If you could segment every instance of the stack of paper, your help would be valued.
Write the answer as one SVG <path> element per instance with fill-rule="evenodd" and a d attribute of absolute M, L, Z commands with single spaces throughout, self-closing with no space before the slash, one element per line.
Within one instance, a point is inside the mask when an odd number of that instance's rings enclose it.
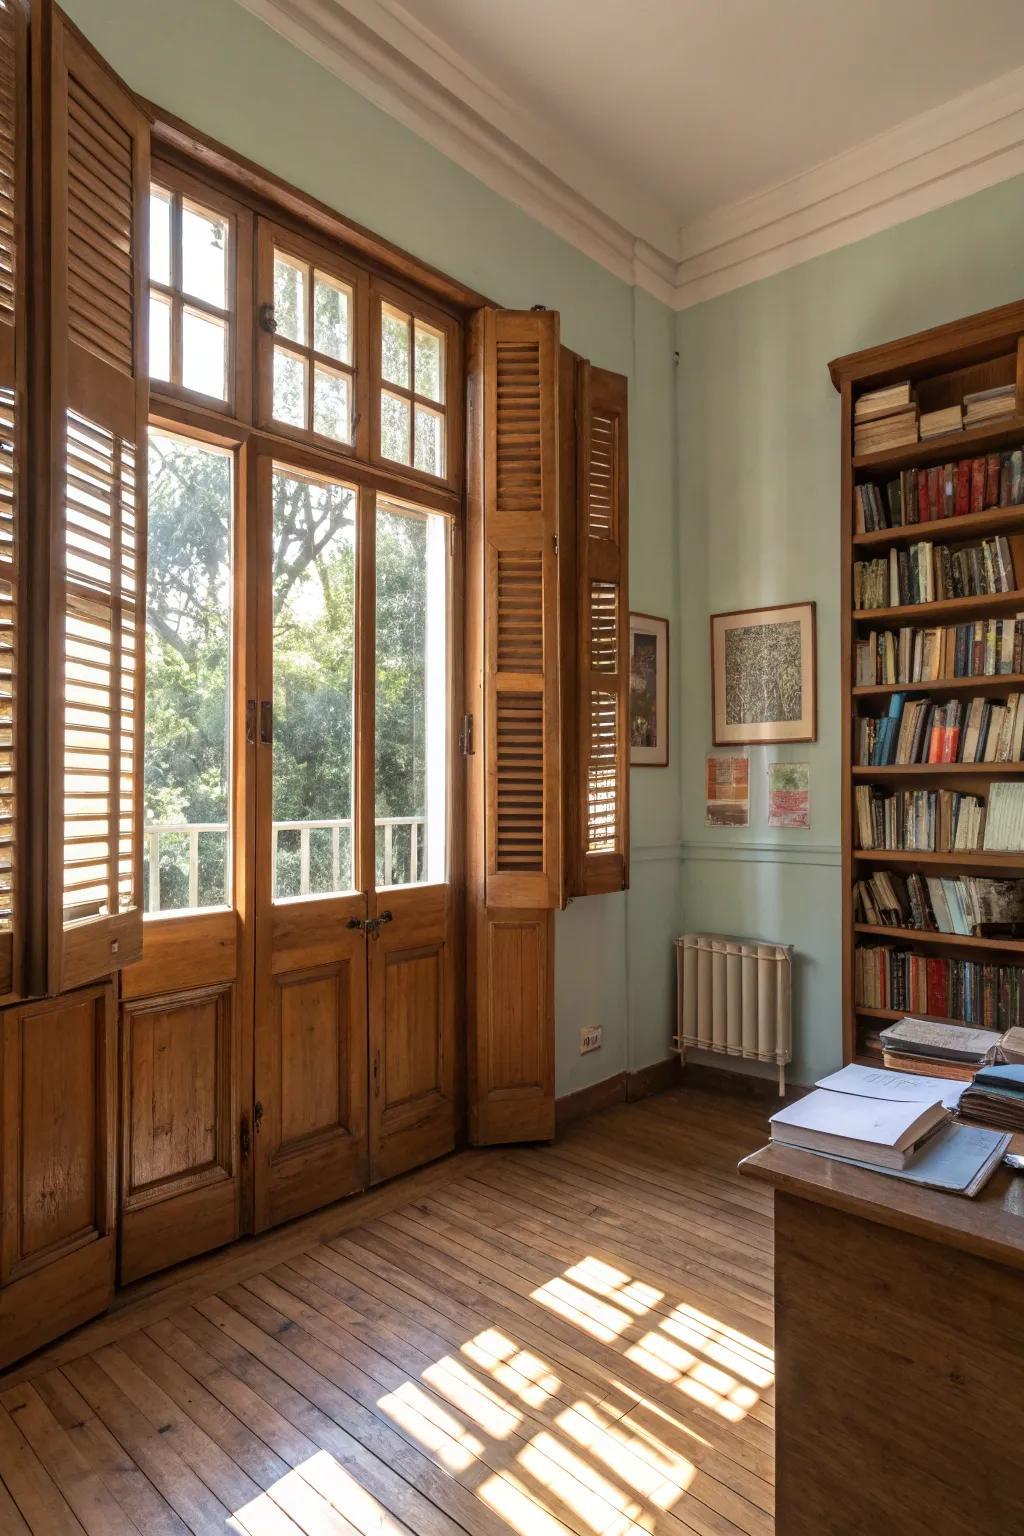
<path fill-rule="evenodd" d="M 892 1072 L 853 1064 L 819 1081 L 816 1092 L 773 1118 L 772 1140 L 796 1146 L 795 1135 L 819 1141 L 817 1147 L 804 1143 L 807 1151 L 938 1190 L 974 1196 L 982 1189 L 1000 1163 L 1011 1136 L 977 1126 L 953 1123 L 948 1116 L 962 1101 L 965 1086 L 951 1082 L 940 1083 L 908 1072 Z M 878 1161 L 879 1136 L 892 1152 L 892 1138 L 895 1125 L 913 1126 L 913 1114 L 924 1109 L 934 1119 L 938 1110 L 944 1114 L 935 1130 L 918 1142 L 916 1153 L 904 1156 L 901 1167 Z M 855 1128 L 870 1155 L 862 1158 L 841 1153 L 835 1131 L 841 1125 L 845 1132 Z M 900 1109 L 884 1129 L 881 1115 L 872 1116 L 864 1107 L 865 1103 Z M 794 1127 L 792 1113 L 815 1100 L 819 1105 L 803 1112 L 804 1127 Z M 845 1098 L 854 1108 L 843 1111 L 839 1102 Z M 874 1142 L 863 1133 L 874 1124 Z M 783 1122 L 778 1133 L 775 1122 Z"/>
<path fill-rule="evenodd" d="M 771 1120 L 771 1140 L 795 1147 L 890 1168 L 904 1168 L 923 1143 L 950 1118 L 950 1112 L 934 1092 L 930 1103 L 907 1099 L 891 1100 L 819 1089 L 775 1114 Z"/>

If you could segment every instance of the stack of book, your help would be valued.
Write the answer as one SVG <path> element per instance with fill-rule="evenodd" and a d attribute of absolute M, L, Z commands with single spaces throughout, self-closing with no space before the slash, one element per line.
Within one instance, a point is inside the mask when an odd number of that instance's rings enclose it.
<path fill-rule="evenodd" d="M 1002 1034 L 995 1030 L 974 1028 L 935 1018 L 906 1017 L 881 1030 L 880 1037 L 886 1066 L 896 1070 L 905 1070 L 929 1075 L 941 1068 L 941 1074 L 966 1079 L 972 1078 L 979 1068 L 996 1061 Z"/>
<path fill-rule="evenodd" d="M 924 697 L 908 701 L 905 692 L 892 693 L 888 711 L 883 717 L 863 716 L 856 721 L 857 762 L 862 766 L 970 763 L 1014 763 L 1024 760 L 1024 694 L 1013 692 L 1004 700 L 979 696 L 940 703 Z"/>
<path fill-rule="evenodd" d="M 921 413 L 919 424 L 921 441 L 963 429 L 963 415 L 961 405 L 958 403 L 951 406 Z"/>
<path fill-rule="evenodd" d="M 874 944 L 860 945 L 855 956 L 857 1006 L 876 1010 L 917 1011 L 948 1021 L 959 1021 L 995 1030 L 1007 1030 L 1024 1025 L 1024 967 L 1016 964 L 950 958 Z"/>
<path fill-rule="evenodd" d="M 958 1112 L 963 1121 L 979 1123 L 1014 1133 L 1024 1133 L 1024 1066 L 1017 1064 L 983 1066 L 974 1076 L 973 1081 L 961 1096 Z"/>
<path fill-rule="evenodd" d="M 858 920 L 870 925 L 946 933 L 966 937 L 1024 937 L 1024 880 L 1002 880 L 979 876 L 950 877 L 917 873 L 905 875 L 883 869 L 854 884 L 854 898 Z"/>
<path fill-rule="evenodd" d="M 1007 1134 L 953 1122 L 953 1114 L 961 1095 L 956 1084 L 940 1084 L 923 1075 L 905 1076 L 852 1064 L 819 1081 L 812 1093 L 771 1116 L 771 1142 L 929 1187 L 972 1196 L 982 1188 L 1002 1158 L 1010 1139 Z"/>
<path fill-rule="evenodd" d="M 969 515 L 996 508 L 1014 506 L 1024 502 L 1024 449 L 1014 449 L 919 469 L 907 469 L 881 486 L 871 481 L 861 481 L 854 488 L 855 533 L 864 533 Z"/>
<path fill-rule="evenodd" d="M 925 540 L 909 546 L 889 549 L 888 557 L 856 562 L 854 566 L 854 608 L 859 611 L 892 606 L 916 605 L 955 598 L 1001 594 L 1015 590 L 1016 579 L 1012 554 L 1007 538 L 1000 536 L 977 544 L 954 547 Z"/>
<path fill-rule="evenodd" d="M 918 410 L 910 381 L 906 381 L 864 393 L 856 400 L 854 408 L 855 453 L 868 453 L 918 441 Z"/>
<path fill-rule="evenodd" d="M 864 850 L 943 852 L 972 851 L 982 849 L 987 815 L 986 802 L 982 797 L 948 789 L 931 790 L 911 789 L 881 790 L 873 785 L 855 785 L 854 798 L 859 847 Z"/>
<path fill-rule="evenodd" d="M 1004 385 L 976 392 L 965 396 L 963 402 L 963 422 L 965 427 L 972 428 L 993 424 L 1014 414 L 1016 405 L 1015 384 L 1009 383 Z"/>
<path fill-rule="evenodd" d="M 927 627 L 903 626 L 896 630 L 871 631 L 855 642 L 856 685 L 861 686 L 931 682 L 948 678 L 979 677 L 1018 674 L 1024 669 L 1024 613 L 1011 618 L 984 618 L 957 625 Z"/>

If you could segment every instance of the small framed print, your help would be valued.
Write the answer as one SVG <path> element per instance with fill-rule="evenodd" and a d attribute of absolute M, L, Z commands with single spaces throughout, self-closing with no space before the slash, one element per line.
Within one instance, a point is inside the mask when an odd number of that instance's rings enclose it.
<path fill-rule="evenodd" d="M 716 746 L 815 741 L 816 735 L 815 603 L 811 602 L 724 613 L 711 616 L 713 739 Z"/>
<path fill-rule="evenodd" d="M 667 766 L 669 759 L 668 675 L 668 620 L 644 614 L 630 613 L 629 686 L 629 719 L 630 763 L 634 766 Z"/>

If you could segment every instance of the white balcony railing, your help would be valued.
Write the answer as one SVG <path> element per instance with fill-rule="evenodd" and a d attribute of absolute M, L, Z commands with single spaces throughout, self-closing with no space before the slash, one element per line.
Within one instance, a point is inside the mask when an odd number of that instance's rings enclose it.
<path fill-rule="evenodd" d="M 331 880 L 328 890 L 338 891 L 346 888 L 352 877 L 352 819 L 329 820 L 279 821 L 272 824 L 272 891 L 278 895 L 278 866 L 281 834 L 298 834 L 298 892 L 300 896 L 311 894 L 311 833 L 329 833 Z M 187 863 L 187 903 L 173 910 L 187 910 L 199 907 L 200 836 L 217 833 L 223 838 L 226 856 L 228 827 L 226 822 L 149 824 L 144 827 L 148 884 L 147 912 L 154 913 L 162 910 L 160 879 L 161 842 L 168 837 L 186 839 Z M 377 817 L 375 827 L 382 830 L 382 885 L 417 882 L 423 876 L 420 867 L 425 817 Z M 408 828 L 408 865 L 401 850 L 396 849 L 395 830 Z M 378 870 L 380 866 L 381 847 L 378 843 Z"/>

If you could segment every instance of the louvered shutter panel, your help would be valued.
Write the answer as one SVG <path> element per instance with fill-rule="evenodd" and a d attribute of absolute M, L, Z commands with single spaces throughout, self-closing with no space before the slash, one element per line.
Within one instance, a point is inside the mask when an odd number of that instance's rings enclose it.
<path fill-rule="evenodd" d="M 17 719 L 19 642 L 20 510 L 22 495 L 22 450 L 25 426 L 25 223 L 27 203 L 26 163 L 29 132 L 27 70 L 27 6 L 20 0 L 0 0 L 0 995 L 12 992 L 16 986 L 15 921 L 20 919 L 16 886 L 17 833 L 19 813 L 17 758 L 19 732 Z"/>
<path fill-rule="evenodd" d="M 578 756 L 576 822 L 576 856 L 573 860 L 572 891 L 575 895 L 598 894 L 627 888 L 629 867 L 628 642 L 628 476 L 626 379 L 580 360 L 577 367 L 577 466 Z"/>
<path fill-rule="evenodd" d="M 484 311 L 481 362 L 483 427 L 482 500 L 484 560 L 484 708 L 486 900 L 489 907 L 557 907 L 561 898 L 560 716 L 558 674 L 557 515 L 558 473 L 557 415 L 558 319 L 552 312 Z"/>
<path fill-rule="evenodd" d="M 51 434 L 58 465 L 52 486 L 50 676 L 54 690 L 51 719 L 49 984 L 51 990 L 66 990 L 129 963 L 141 953 L 141 768 L 144 648 L 145 450 L 148 397 L 145 322 L 149 156 L 149 126 L 134 98 L 55 11 L 51 43 L 50 238 L 53 246 L 50 309 L 52 361 Z"/>

